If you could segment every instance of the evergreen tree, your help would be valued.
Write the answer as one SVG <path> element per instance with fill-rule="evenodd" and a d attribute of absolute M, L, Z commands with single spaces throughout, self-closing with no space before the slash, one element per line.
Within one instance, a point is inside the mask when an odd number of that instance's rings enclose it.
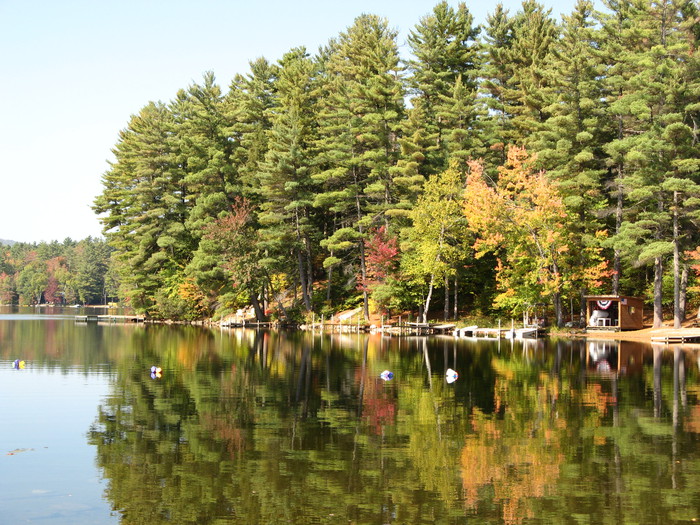
<path fill-rule="evenodd" d="M 189 126 L 193 128 L 199 144 L 203 146 L 196 149 L 196 157 L 204 170 L 196 170 L 193 176 L 202 183 L 202 193 L 196 196 L 195 202 L 202 202 L 191 211 L 190 222 L 197 227 L 199 238 L 197 247 L 186 269 L 186 275 L 194 280 L 209 296 L 211 303 L 218 301 L 218 295 L 228 293 L 231 288 L 229 274 L 222 267 L 222 262 L 211 240 L 200 238 L 209 225 L 228 215 L 237 199 L 243 197 L 255 207 L 250 220 L 256 221 L 255 206 L 261 201 L 258 177 L 260 163 L 267 149 L 267 135 L 270 125 L 268 112 L 274 103 L 273 94 L 273 82 L 277 70 L 262 57 L 250 63 L 250 73 L 246 75 L 236 75 L 232 81 L 228 92 L 224 97 L 213 83 L 206 83 L 202 90 L 195 90 Z"/>
<path fill-rule="evenodd" d="M 154 294 L 164 283 L 167 277 L 176 274 L 190 255 L 191 249 L 186 242 L 179 245 L 172 241 L 175 237 L 188 235 L 184 223 L 186 219 L 182 172 L 176 164 L 171 142 L 173 123 L 172 113 L 161 103 L 149 103 L 139 114 L 132 117 L 127 128 L 120 133 L 120 139 L 114 150 L 115 161 L 103 177 L 103 192 L 95 199 L 93 209 L 100 214 L 104 232 L 111 246 L 116 249 L 123 268 L 122 280 L 125 296 L 137 310 L 148 311 L 154 307 Z"/>
<path fill-rule="evenodd" d="M 507 144 L 528 145 L 532 135 L 541 130 L 549 115 L 550 100 L 546 73 L 558 34 L 558 26 L 550 16 L 551 10 L 545 10 L 542 5 L 533 0 L 525 0 L 520 11 L 512 18 L 498 5 L 495 12 L 488 17 L 484 64 L 482 71 L 483 87 L 487 96 L 485 100 L 490 112 L 488 127 L 491 131 L 487 143 L 494 152 L 504 152 Z"/>
<path fill-rule="evenodd" d="M 507 144 L 515 143 L 515 136 L 511 120 L 511 114 L 507 101 L 506 94 L 511 84 L 514 73 L 510 58 L 510 54 L 515 38 L 515 26 L 514 21 L 502 4 L 498 3 L 493 13 L 488 15 L 483 37 L 481 68 L 480 75 L 481 79 L 480 88 L 484 104 L 488 111 L 488 117 L 484 122 L 484 141 L 491 153 L 486 159 L 486 170 L 491 165 L 501 165 L 505 160 Z"/>
<path fill-rule="evenodd" d="M 409 76 L 407 81 L 413 94 L 411 111 L 420 114 L 420 120 L 408 119 L 405 135 L 412 135 L 418 127 L 425 133 L 424 159 L 422 172 L 428 175 L 447 169 L 450 152 L 467 150 L 458 157 L 468 157 L 472 152 L 467 140 L 475 135 L 476 113 L 474 108 L 479 60 L 479 47 L 476 42 L 479 32 L 478 26 L 473 26 L 473 17 L 463 2 L 455 10 L 444 1 L 436 5 L 430 15 L 424 17 L 409 34 L 408 40 L 414 59 L 408 61 Z"/>
<path fill-rule="evenodd" d="M 258 172 L 260 171 L 259 164 L 263 161 L 268 148 L 268 135 L 272 125 L 271 119 L 276 101 L 275 86 L 279 68 L 262 57 L 250 62 L 250 72 L 246 75 L 236 75 L 224 100 L 224 110 L 228 123 L 225 133 L 228 141 L 237 146 L 231 162 L 236 172 L 236 178 L 241 185 L 241 195 L 255 204 L 260 201 Z"/>
<path fill-rule="evenodd" d="M 216 83 L 213 73 L 209 72 L 204 75 L 202 84 L 194 83 L 185 90 L 180 90 L 170 107 L 175 122 L 173 144 L 177 157 L 177 167 L 182 170 L 182 184 L 181 191 L 174 194 L 173 199 L 179 198 L 181 202 L 172 202 L 185 216 L 184 226 L 197 240 L 201 235 L 204 226 L 220 213 L 228 209 L 236 196 L 241 195 L 241 188 L 234 166 L 233 159 L 237 144 L 230 140 L 226 132 L 229 122 L 225 114 L 221 89 Z M 191 243 L 188 247 L 190 253 L 195 247 Z M 181 203 L 185 203 L 187 208 L 183 209 Z M 171 242 L 176 243 L 176 235 Z"/>
<path fill-rule="evenodd" d="M 599 41 L 602 58 L 606 68 L 604 79 L 605 100 L 607 104 L 607 116 L 614 124 L 614 139 L 604 143 L 604 149 L 608 157 L 609 174 L 607 183 L 611 199 L 614 201 L 614 232 L 616 236 L 621 232 L 625 203 L 625 192 L 623 181 L 626 168 L 625 153 L 627 149 L 624 139 L 629 135 L 629 128 L 626 124 L 627 117 L 621 106 L 616 106 L 615 101 L 621 99 L 625 91 L 628 78 L 631 73 L 625 63 L 626 49 L 625 41 L 633 23 L 629 13 L 631 6 L 629 2 L 613 0 L 607 3 L 603 0 L 604 5 L 608 8 L 608 13 L 598 13 L 598 18 L 601 25 Z M 622 259 L 619 245 L 613 245 L 614 250 L 612 284 L 612 294 L 620 293 L 620 280 L 622 276 Z"/>
<path fill-rule="evenodd" d="M 271 128 L 268 134 L 268 150 L 258 176 L 261 201 L 260 221 L 264 243 L 270 254 L 276 254 L 280 259 L 277 263 L 281 269 L 296 267 L 295 277 L 301 283 L 302 300 L 306 310 L 311 311 L 311 293 L 314 276 L 313 267 L 313 247 L 318 244 L 316 211 L 312 206 L 316 186 L 311 176 L 313 161 L 312 145 L 316 134 L 316 124 L 314 112 L 316 105 L 314 86 L 317 66 L 303 48 L 296 48 L 285 54 L 280 62 L 278 78 L 275 85 L 277 102 L 271 110 Z"/>
<path fill-rule="evenodd" d="M 70 274 L 69 281 L 72 293 L 81 304 L 105 304 L 105 278 L 111 251 L 110 247 L 102 240 L 89 237 L 78 243 L 70 255 L 68 261 Z"/>
<path fill-rule="evenodd" d="M 614 131 L 600 102 L 604 95 L 601 78 L 605 71 L 599 55 L 590 0 L 579 0 L 572 14 L 563 18 L 563 25 L 556 53 L 547 67 L 547 83 L 555 96 L 547 110 L 550 115 L 542 129 L 531 140 L 537 155 L 537 164 L 546 170 L 549 178 L 558 185 L 569 214 L 573 219 L 571 225 L 581 277 L 576 284 L 581 298 L 581 315 L 585 317 L 585 303 L 582 298 L 587 292 L 585 272 L 600 264 L 600 249 L 606 226 L 602 219 L 609 202 L 603 187 L 603 178 L 607 173 L 602 145 L 611 139 Z"/>
<path fill-rule="evenodd" d="M 619 82 L 619 96 L 610 106 L 624 125 L 623 136 L 607 145 L 611 156 L 624 160 L 625 169 L 620 178 L 620 182 L 632 205 L 615 239 L 616 245 L 625 255 L 640 264 L 654 264 L 654 326 L 661 326 L 663 319 L 663 279 L 665 262 L 672 256 L 674 260 L 674 324 L 679 327 L 683 316 L 680 308 L 681 288 L 681 254 L 691 246 L 692 239 L 683 233 L 683 222 L 697 220 L 698 173 L 697 126 L 697 78 L 693 70 L 695 38 L 686 30 L 684 8 L 687 2 L 663 1 L 654 4 L 638 3 L 627 6 L 632 23 L 621 35 L 625 51 L 619 60 L 626 74 Z"/>
<path fill-rule="evenodd" d="M 396 165 L 399 153 L 397 138 L 403 112 L 403 96 L 395 31 L 389 29 L 386 21 L 371 15 L 362 15 L 356 19 L 354 25 L 340 35 L 326 66 L 324 84 L 319 114 L 320 123 L 318 147 L 320 172 L 313 178 L 324 188 L 316 197 L 314 205 L 328 209 L 334 215 L 335 229 L 327 235 L 324 245 L 332 253 L 353 246 L 358 254 L 360 282 L 367 280 L 363 240 L 370 227 L 382 219 L 384 213 L 399 199 L 391 174 L 391 168 Z M 363 296 L 365 316 L 369 316 L 368 294 L 365 289 Z M 333 256 L 324 263 L 327 268 L 339 260 Z"/>

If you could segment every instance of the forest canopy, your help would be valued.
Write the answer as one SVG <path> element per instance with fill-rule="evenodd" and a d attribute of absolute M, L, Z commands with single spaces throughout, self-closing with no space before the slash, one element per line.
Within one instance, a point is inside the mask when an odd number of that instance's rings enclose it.
<path fill-rule="evenodd" d="M 28 243 L 4 241 L 0 242 L 0 304 L 6 305 L 15 304 L 27 305 L 48 304 L 60 305 L 91 304 L 105 304 L 118 299 L 118 277 L 111 262 L 112 249 L 104 240 L 89 237 L 78 242 L 68 238 L 61 242 Z"/>
<path fill-rule="evenodd" d="M 453 318 L 470 313 L 517 316 L 537 305 L 546 305 L 557 325 L 580 316 L 583 295 L 595 293 L 638 295 L 654 305 L 654 323 L 659 325 L 665 308 L 680 322 L 696 287 L 693 268 L 697 263 L 700 160 L 699 8 L 697 0 L 578 2 L 572 12 L 558 20 L 538 2 L 526 0 L 514 14 L 497 5 L 484 23 L 477 25 L 465 4 L 439 3 L 408 32 L 406 56 L 401 56 L 397 34 L 388 20 L 366 13 L 314 54 L 298 46 L 275 62 L 257 58 L 223 90 L 211 71 L 166 102 L 149 102 L 132 116 L 114 148 L 114 160 L 102 178 L 103 190 L 92 206 L 102 221 L 121 300 L 153 317 L 192 319 L 221 315 L 252 304 L 258 318 L 300 319 L 312 312 L 324 314 L 360 306 L 364 315 L 410 311 L 423 318 Z"/>

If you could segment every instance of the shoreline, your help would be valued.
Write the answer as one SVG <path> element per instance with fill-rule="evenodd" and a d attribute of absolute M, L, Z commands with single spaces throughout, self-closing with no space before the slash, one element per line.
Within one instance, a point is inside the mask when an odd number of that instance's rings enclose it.
<path fill-rule="evenodd" d="M 565 337 L 577 337 L 589 339 L 603 339 L 623 341 L 645 342 L 650 344 L 655 343 L 651 337 L 665 337 L 682 335 L 688 337 L 696 337 L 700 338 L 700 328 L 682 327 L 678 329 L 666 326 L 658 328 L 645 328 L 640 330 L 622 331 L 617 332 L 609 331 L 582 332 L 578 333 L 562 333 L 561 335 Z M 559 335 L 551 335 L 548 337 L 556 337 Z M 662 345 L 667 343 L 658 343 Z"/>
<path fill-rule="evenodd" d="M 658 328 L 648 327 L 638 330 L 614 331 L 598 331 L 588 332 L 583 330 L 569 331 L 564 330 L 553 333 L 548 333 L 543 337 L 554 338 L 572 338 L 625 341 L 667 345 L 672 344 L 700 344 L 696 343 L 656 342 L 651 338 L 679 336 L 692 337 L 700 339 L 700 329 L 688 325 L 692 324 L 688 321 L 686 326 L 676 329 L 670 326 L 663 326 Z M 156 324 L 186 324 L 204 326 L 213 326 L 224 327 L 228 319 L 220 319 L 215 321 L 211 319 L 206 319 L 195 321 L 184 321 L 148 319 L 144 322 Z M 115 307 L 110 305 L 85 305 L 81 308 L 92 309 L 110 309 Z M 41 304 L 33 307 L 54 307 L 58 305 Z M 251 326 L 255 325 L 256 321 L 250 321 Z M 72 306 L 58 306 L 64 308 L 72 308 Z M 304 330 L 300 325 L 297 329 Z M 268 323 L 272 325 L 276 323 Z"/>

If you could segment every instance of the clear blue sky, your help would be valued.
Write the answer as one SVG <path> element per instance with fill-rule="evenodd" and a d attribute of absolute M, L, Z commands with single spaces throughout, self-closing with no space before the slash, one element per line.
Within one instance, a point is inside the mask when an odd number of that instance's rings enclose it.
<path fill-rule="evenodd" d="M 385 17 L 399 32 L 399 44 L 406 55 L 406 35 L 424 15 L 429 14 L 438 0 L 296 0 L 190 0 L 0 0 L 0 99 L 3 103 L 0 118 L 0 239 L 34 242 L 101 236 L 101 226 L 89 206 L 101 191 L 100 177 L 108 168 L 111 151 L 130 116 L 151 100 L 169 102 L 179 89 L 201 80 L 203 72 L 212 71 L 225 91 L 235 73 L 247 73 L 249 60 L 262 56 L 276 62 L 289 48 L 304 45 L 312 53 L 351 24 L 356 16 L 367 12 Z M 557 18 L 572 11 L 575 0 L 543 0 Z M 466 2 L 477 23 L 483 23 L 487 14 L 496 3 Z M 513 13 L 519 9 L 521 1 L 506 0 L 502 3 Z"/>

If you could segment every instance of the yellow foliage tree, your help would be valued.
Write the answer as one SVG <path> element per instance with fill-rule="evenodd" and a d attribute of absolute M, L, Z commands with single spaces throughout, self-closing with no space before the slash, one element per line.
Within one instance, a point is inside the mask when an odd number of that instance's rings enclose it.
<path fill-rule="evenodd" d="M 535 171 L 533 167 L 535 157 L 528 154 L 524 148 L 512 146 L 508 151 L 506 163 L 498 169 L 498 180 L 489 179 L 485 174 L 481 162 L 470 161 L 464 210 L 471 228 L 477 235 L 475 246 L 478 257 L 492 251 L 498 256 L 497 283 L 500 294 L 496 298 L 496 305 L 508 309 L 513 313 L 523 312 L 545 298 L 551 300 L 555 309 L 557 324 L 562 322 L 561 296 L 572 276 L 567 260 L 571 245 L 566 210 L 558 190 L 542 171 Z"/>

